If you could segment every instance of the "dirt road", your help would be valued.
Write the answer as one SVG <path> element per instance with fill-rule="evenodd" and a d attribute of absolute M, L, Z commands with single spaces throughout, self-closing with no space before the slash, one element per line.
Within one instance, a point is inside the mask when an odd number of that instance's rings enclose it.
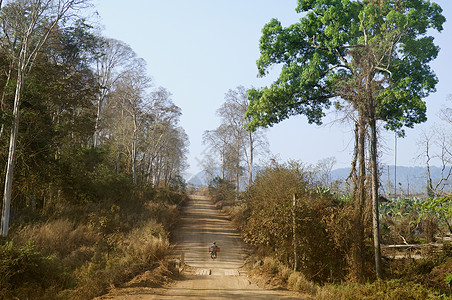
<path fill-rule="evenodd" d="M 262 289 L 248 280 L 245 271 L 241 268 L 244 262 L 244 245 L 238 233 L 223 214 L 221 214 L 207 198 L 200 196 L 193 196 L 186 208 L 181 223 L 174 238 L 176 245 L 175 250 L 178 255 L 184 254 L 185 262 L 189 267 L 182 273 L 181 279 L 164 288 L 155 289 L 147 288 L 128 289 L 113 297 L 101 297 L 105 299 L 301 299 L 296 294 L 285 291 Z M 216 261 L 209 257 L 208 248 L 214 240 L 221 249 Z"/>

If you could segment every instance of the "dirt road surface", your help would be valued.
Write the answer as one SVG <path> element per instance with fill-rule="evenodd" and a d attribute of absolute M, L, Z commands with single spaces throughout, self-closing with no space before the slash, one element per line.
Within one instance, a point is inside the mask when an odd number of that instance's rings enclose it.
<path fill-rule="evenodd" d="M 299 295 L 288 291 L 263 289 L 250 282 L 245 272 L 242 268 L 245 256 L 244 245 L 239 234 L 233 227 L 228 219 L 216 209 L 210 200 L 202 196 L 193 196 L 186 207 L 180 225 L 174 237 L 176 255 L 184 255 L 185 263 L 188 267 L 183 271 L 180 279 L 163 288 L 141 288 L 125 289 L 121 291 L 116 291 L 115 295 L 106 295 L 101 299 L 301 299 Z M 221 250 L 216 260 L 212 260 L 208 252 L 208 248 L 215 240 Z"/>

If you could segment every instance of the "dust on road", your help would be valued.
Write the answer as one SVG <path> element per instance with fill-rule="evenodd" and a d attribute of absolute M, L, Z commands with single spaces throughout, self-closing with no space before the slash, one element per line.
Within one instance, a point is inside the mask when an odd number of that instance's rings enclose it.
<path fill-rule="evenodd" d="M 101 299 L 246 299 L 300 299 L 299 295 L 288 291 L 263 289 L 250 282 L 245 272 L 242 268 L 245 256 L 244 245 L 239 234 L 234 228 L 229 220 L 218 210 L 214 206 L 208 198 L 201 196 L 193 196 L 186 207 L 179 227 L 174 236 L 175 248 L 177 255 L 184 255 L 186 267 L 180 279 L 163 288 L 144 288 L 128 289 L 110 296 L 106 295 Z M 216 260 L 212 260 L 208 252 L 208 248 L 215 240 L 221 250 Z"/>

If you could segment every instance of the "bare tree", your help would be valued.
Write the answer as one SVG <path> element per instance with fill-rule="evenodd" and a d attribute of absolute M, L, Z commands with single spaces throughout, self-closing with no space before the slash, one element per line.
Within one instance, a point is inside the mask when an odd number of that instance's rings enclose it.
<path fill-rule="evenodd" d="M 219 155 L 221 160 L 221 176 L 224 180 L 226 176 L 230 181 L 234 181 L 236 186 L 236 199 L 238 197 L 240 186 L 240 179 L 245 168 L 247 169 L 249 186 L 253 180 L 253 171 L 254 161 L 257 153 L 264 152 L 268 149 L 268 144 L 262 128 L 251 132 L 246 130 L 246 125 L 250 120 L 244 116 L 248 108 L 248 97 L 247 90 L 244 86 L 239 86 L 235 89 L 230 89 L 225 95 L 225 101 L 216 113 L 222 118 L 221 124 L 216 130 L 205 131 L 202 141 L 210 146 L 211 151 Z"/>
<path fill-rule="evenodd" d="M 151 82 L 150 78 L 146 76 L 144 60 L 136 60 L 136 67 L 133 69 L 123 74 L 115 86 L 115 91 L 111 98 L 112 117 L 112 121 L 123 120 L 123 126 L 129 124 L 130 124 L 131 131 L 129 136 L 132 176 L 134 184 L 137 184 L 137 160 L 139 135 L 143 121 L 142 115 L 145 114 L 144 107 L 146 106 L 142 103 L 147 100 L 146 90 L 150 87 Z"/>
<path fill-rule="evenodd" d="M 204 132 L 203 137 L 203 143 L 209 145 L 211 152 L 216 154 L 220 156 L 221 175 L 221 179 L 225 179 L 226 165 L 226 157 L 228 145 L 231 143 L 231 137 L 228 133 L 228 127 L 222 123 L 217 129 L 213 130 L 208 130 Z"/>
<path fill-rule="evenodd" d="M 35 59 L 57 25 L 70 17 L 70 11 L 75 11 L 88 3 L 88 0 L 21 0 L 19 1 L 7 1 L 6 6 L 2 8 L 1 12 L 3 31 L 8 33 L 7 38 L 2 40 L 2 44 L 8 44 L 9 49 L 13 50 L 15 63 L 17 70 L 17 77 L 13 109 L 13 122 L 11 130 L 8 159 L 6 170 L 2 213 L 1 230 L 2 236 L 7 236 L 9 224 L 11 195 L 14 176 L 14 172 L 15 158 L 20 116 L 20 107 L 25 80 L 33 67 Z"/>
<path fill-rule="evenodd" d="M 185 155 L 184 153 L 188 139 L 182 129 L 177 127 L 182 113 L 180 108 L 174 104 L 171 98 L 171 93 L 163 87 L 160 87 L 151 93 L 148 106 L 149 122 L 144 143 L 145 143 L 145 150 L 147 157 L 147 177 L 152 180 L 154 186 L 158 186 L 163 175 L 164 183 L 166 185 L 176 169 L 179 169 Z"/>
<path fill-rule="evenodd" d="M 127 45 L 123 42 L 113 39 L 104 39 L 100 44 L 99 55 L 96 61 L 96 74 L 99 87 L 99 93 L 96 100 L 97 104 L 97 109 L 95 125 L 95 131 L 93 141 L 95 148 L 99 143 L 100 134 L 103 109 L 106 105 L 107 96 L 111 93 L 116 82 L 129 71 L 136 67 L 136 60 L 137 60 L 135 52 Z"/>

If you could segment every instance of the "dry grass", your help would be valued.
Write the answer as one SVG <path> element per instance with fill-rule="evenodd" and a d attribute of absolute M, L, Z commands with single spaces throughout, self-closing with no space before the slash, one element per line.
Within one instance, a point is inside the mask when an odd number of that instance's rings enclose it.
<path fill-rule="evenodd" d="M 371 284 L 353 284 L 331 285 L 327 285 L 319 289 L 316 294 L 315 298 L 321 300 L 325 299 L 350 300 L 358 300 L 362 299 L 375 300 L 385 299 L 398 300 L 413 299 L 413 300 L 436 299 L 450 299 L 441 296 L 437 296 L 432 292 L 418 284 L 411 282 L 405 282 L 401 280 L 389 280 L 387 281 L 375 282 Z"/>
<path fill-rule="evenodd" d="M 41 252 L 56 255 L 60 260 L 71 256 L 78 256 L 77 252 L 87 252 L 89 248 L 96 244 L 98 238 L 88 225 L 80 225 L 76 226 L 73 222 L 66 219 L 62 220 L 58 219 L 38 225 L 40 224 L 26 225 L 12 235 L 12 238 L 19 244 L 25 244 L 26 242 L 31 240 Z"/>
<path fill-rule="evenodd" d="M 160 201 L 135 201 L 131 204 L 105 202 L 91 205 L 81 209 L 75 206 L 73 215 L 68 207 L 65 216 L 72 216 L 59 219 L 55 216 L 47 222 L 24 225 L 11 231 L 10 237 L 14 242 L 19 258 L 22 245 L 32 244 L 37 256 L 47 258 L 52 269 L 44 269 L 38 266 L 39 272 L 49 275 L 40 276 L 36 284 L 28 280 L 30 268 L 24 268 L 24 275 L 5 287 L 0 285 L 0 300 L 17 297 L 25 299 L 29 298 L 38 299 L 91 299 L 104 293 L 111 287 L 124 284 L 139 274 L 153 270 L 159 265 L 163 265 L 170 248 L 168 237 L 168 230 L 178 218 L 179 210 L 178 206 L 160 198 Z M 0 277 L 4 275 L 1 265 L 5 258 L 0 256 Z M 10 262 L 14 261 L 14 255 L 7 258 Z M 183 196 L 179 195 L 177 199 L 180 203 Z M 107 240 L 108 250 L 104 245 Z M 164 195 L 170 197 L 169 193 Z"/>
<path fill-rule="evenodd" d="M 317 293 L 318 287 L 311 281 L 307 280 L 305 276 L 302 273 L 298 272 L 292 272 L 289 277 L 287 283 L 287 287 L 292 290 L 311 295 L 315 295 Z"/>
<path fill-rule="evenodd" d="M 121 244 L 118 248 L 122 252 L 130 256 L 135 260 L 148 264 L 152 264 L 159 260 L 164 258 L 167 254 L 170 246 L 168 238 L 166 236 L 163 226 L 157 223 L 153 220 L 148 222 L 148 223 L 141 227 L 133 230 L 125 236 Z"/>

